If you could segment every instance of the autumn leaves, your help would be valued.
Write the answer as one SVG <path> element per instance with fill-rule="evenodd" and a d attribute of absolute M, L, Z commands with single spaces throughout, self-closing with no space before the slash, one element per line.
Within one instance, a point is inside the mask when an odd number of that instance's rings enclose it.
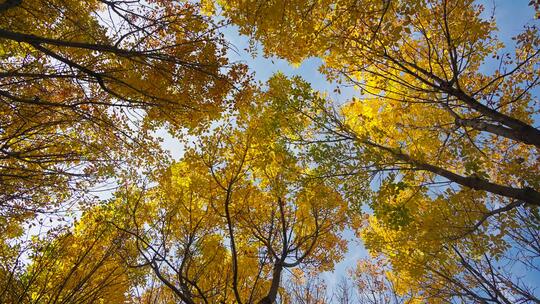
<path fill-rule="evenodd" d="M 316 300 L 299 291 L 322 288 L 295 279 L 284 285 L 284 279 L 292 275 L 317 276 L 340 260 L 348 246 L 342 235 L 344 228 L 355 231 L 377 262 L 361 262 L 352 279 L 363 286 L 382 286 L 368 290 L 376 299 L 357 291 L 355 299 L 361 303 L 396 302 L 485 302 L 506 303 L 539 301 L 536 293 L 513 272 L 520 267 L 537 272 L 540 182 L 538 165 L 537 90 L 540 77 L 538 29 L 531 25 L 518 35 L 513 53 L 505 53 L 494 20 L 483 18 L 482 7 L 469 0 L 405 1 L 342 0 L 302 1 L 201 1 L 204 3 L 168 1 L 7 1 L 0 6 L 0 201 L 0 301 L 18 303 L 86 303 L 101 302 L 172 303 L 292 303 Z M 263 46 L 264 52 L 296 64 L 313 55 L 324 60 L 321 70 L 330 81 L 357 87 L 355 98 L 336 103 L 298 77 L 276 74 L 263 85 L 254 83 L 247 66 L 227 61 L 227 42 L 218 30 L 230 22 Z M 174 163 L 153 134 L 162 129 L 183 142 L 184 157 Z M 26 227 L 40 218 L 61 215 L 69 220 L 48 226 L 39 236 Z M 111 199 L 100 199 L 92 194 L 101 187 L 112 188 Z"/>

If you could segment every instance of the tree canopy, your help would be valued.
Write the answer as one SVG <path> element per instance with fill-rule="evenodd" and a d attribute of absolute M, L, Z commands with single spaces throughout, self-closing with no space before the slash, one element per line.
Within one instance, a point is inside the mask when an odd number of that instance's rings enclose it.
<path fill-rule="evenodd" d="M 480 3 L 470 0 L 255 0 L 243 1 L 101 0 L 82 1 L 3 0 L 0 11 L 0 303 L 527 303 L 540 303 L 537 279 L 540 274 L 540 130 L 539 126 L 540 42 L 537 20 L 531 20 L 513 39 L 511 45 L 501 39 L 496 17 Z M 250 49 L 259 44 L 265 56 L 281 58 L 294 66 L 313 56 L 321 60 L 320 73 L 328 82 L 355 90 L 351 98 L 319 92 L 300 77 L 277 73 L 264 82 L 257 82 L 248 62 L 230 62 L 230 52 L 234 50 L 223 31 L 234 28 L 251 39 Z M 369 256 L 361 259 L 337 282 L 328 287 L 322 278 L 352 250 L 368 249 Z M 159 133 L 178 140 L 184 155 L 176 161 L 165 148 Z M 532 0 L 528 8 L 538 16 L 539 4 Z"/>

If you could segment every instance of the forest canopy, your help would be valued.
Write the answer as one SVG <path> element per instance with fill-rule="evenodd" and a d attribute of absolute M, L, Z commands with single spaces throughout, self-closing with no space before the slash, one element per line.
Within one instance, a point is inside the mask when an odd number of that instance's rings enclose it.
<path fill-rule="evenodd" d="M 540 303 L 540 87 L 540 1 L 518 2 L 528 14 L 519 31 L 504 39 L 511 30 L 499 25 L 498 5 L 470 0 L 85 0 L 0 0 L 0 303 L 395 303 Z M 310 58 L 320 62 L 318 77 L 335 91 L 319 90 L 308 75 L 291 75 L 278 71 L 266 80 L 257 77 L 277 59 L 297 67 Z M 171 139 L 182 157 L 174 158 L 163 137 Z M 234 45 L 232 30 L 246 38 L 246 45 Z M 251 64 L 260 51 L 268 67 Z M 346 261 L 350 268 L 338 272 L 335 266 Z M 514 4 L 501 8 L 512 14 Z M 248 56 L 233 60 L 235 52 Z"/>

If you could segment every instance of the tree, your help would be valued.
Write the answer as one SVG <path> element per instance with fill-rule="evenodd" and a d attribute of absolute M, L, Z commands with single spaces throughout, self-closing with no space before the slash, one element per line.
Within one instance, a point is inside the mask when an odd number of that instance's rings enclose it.
<path fill-rule="evenodd" d="M 341 236 L 341 231 L 354 223 L 346 201 L 323 179 L 307 178 L 301 173 L 310 169 L 287 142 L 283 141 L 283 135 L 292 133 L 291 125 L 297 127 L 310 123 L 302 114 L 283 116 L 287 104 L 302 103 L 314 94 L 308 84 L 296 78 L 288 79 L 281 74 L 270 79 L 267 91 L 255 91 L 243 112 L 234 114 L 197 138 L 196 144 L 188 145 L 183 159 L 164 169 L 159 168 L 151 175 L 145 176 L 135 173 L 125 180 L 112 199 L 97 207 L 90 208 L 76 225 L 74 232 L 37 242 L 52 245 L 39 250 L 40 254 L 32 255 L 30 266 L 12 274 L 16 282 L 24 282 L 25 276 L 38 277 L 27 284 L 27 289 L 41 291 L 39 299 L 88 302 L 90 298 L 117 301 L 122 297 L 128 302 L 194 303 L 273 303 L 290 297 L 282 284 L 289 271 L 328 271 L 342 256 L 347 243 Z M 63 244 L 62 250 L 55 249 L 55 244 Z"/>
<path fill-rule="evenodd" d="M 251 1 L 229 1 L 222 3 L 223 13 L 239 26 L 242 33 L 247 33 L 262 43 L 267 54 L 280 56 L 296 63 L 309 56 L 318 56 L 324 60 L 323 69 L 332 80 L 338 78 L 358 87 L 361 94 L 342 107 L 345 122 L 339 128 L 362 147 L 359 157 L 381 169 L 400 169 L 404 175 L 409 170 L 428 172 L 424 174 L 415 173 L 415 184 L 429 181 L 434 176 L 459 186 L 486 192 L 504 202 L 516 200 L 535 206 L 539 206 L 537 149 L 540 143 L 540 131 L 533 126 L 533 117 L 539 110 L 535 107 L 534 90 L 538 84 L 538 33 L 533 25 L 516 37 L 516 54 L 502 53 L 503 44 L 497 40 L 494 21 L 481 18 L 482 7 L 470 1 L 389 1 L 379 2 L 367 1 L 318 1 L 307 5 L 302 1 L 273 2 Z M 489 63 L 492 56 L 498 65 L 490 74 L 481 70 L 482 63 Z M 378 160 L 368 156 L 374 153 L 380 155 Z M 282 47 L 291 43 L 296 47 Z"/>
<path fill-rule="evenodd" d="M 362 232 L 366 245 L 374 255 L 384 254 L 391 264 L 391 277 L 400 279 L 396 289 L 402 293 L 411 291 L 434 303 L 456 302 L 479 303 L 537 303 L 539 299 L 533 278 L 538 272 L 538 226 L 539 219 L 537 212 L 525 207 L 518 207 L 511 210 L 491 216 L 481 211 L 474 212 L 475 202 L 467 201 L 467 195 L 461 194 L 461 204 L 441 204 L 436 201 L 429 201 L 429 205 L 438 207 L 429 209 L 423 204 L 420 208 L 410 207 L 406 221 L 396 222 L 397 216 L 371 217 L 368 225 Z M 475 214 L 483 219 L 470 217 Z M 443 209 L 453 206 L 451 210 Z"/>
<path fill-rule="evenodd" d="M 80 221 L 76 223 L 71 227 L 59 227 L 49 230 L 45 236 L 33 237 L 30 243 L 24 243 L 25 247 L 19 251 L 16 260 L 2 258 L 0 266 L 0 274 L 2 278 L 0 285 L 0 303 L 124 303 L 130 299 L 130 291 L 133 283 L 140 274 L 128 268 L 128 262 L 135 257 L 137 252 L 125 233 L 120 232 L 110 226 L 100 225 L 99 221 L 101 217 L 111 216 L 111 210 L 101 206 L 93 209 L 82 216 Z"/>
<path fill-rule="evenodd" d="M 540 191 L 539 166 L 540 131 L 537 127 L 540 42 L 537 28 L 532 24 L 516 37 L 511 55 L 497 37 L 496 19 L 484 17 L 483 8 L 472 0 L 382 1 L 369 0 L 271 1 L 130 1 L 8 0 L 0 3 L 0 187 L 0 300 L 11 302 L 271 303 L 329 302 L 323 281 L 303 282 L 299 273 L 314 275 L 332 268 L 347 248 L 342 233 L 347 227 L 355 230 L 378 263 L 362 262 L 352 276 L 358 289 L 354 300 L 344 284 L 336 298 L 342 302 L 518 303 L 539 302 L 537 293 L 520 271 L 538 272 Z M 299 79 L 275 75 L 262 90 L 251 83 L 244 66 L 227 63 L 226 42 L 217 28 L 230 21 L 263 45 L 266 55 L 277 55 L 295 64 L 312 55 L 321 58 L 327 79 L 358 88 L 355 97 L 337 104 Z M 25 241 L 40 215 L 65 213 L 76 221 Z M 184 140 L 185 155 L 179 162 L 171 162 L 153 133 L 163 129 Z M 118 188 L 111 200 L 89 202 L 90 192 L 106 181 Z M 370 208 L 361 227 L 360 215 L 366 202 Z M 207 16 L 217 12 L 225 18 Z"/>
<path fill-rule="evenodd" d="M 332 303 L 327 287 L 323 280 L 319 277 L 317 272 L 309 272 L 305 273 L 301 271 L 294 271 L 291 275 L 284 287 L 285 289 L 284 296 L 281 303 L 296 304 L 321 304 Z"/>
<path fill-rule="evenodd" d="M 373 255 L 384 254 L 390 259 L 395 275 L 406 277 L 417 270 L 421 278 L 407 287 L 413 290 L 440 291 L 449 288 L 451 292 L 441 294 L 439 299 L 502 302 L 536 301 L 535 295 L 522 285 L 520 278 L 512 277 L 514 269 L 504 274 L 497 271 L 502 256 L 510 258 L 515 251 L 528 251 L 528 245 L 510 240 L 513 229 L 534 230 L 540 195 L 538 158 L 540 131 L 537 127 L 540 42 L 536 25 L 529 25 L 514 38 L 515 46 L 511 54 L 497 37 L 496 19 L 482 17 L 483 7 L 470 0 L 456 1 L 350 1 L 218 1 L 222 14 L 240 27 L 240 31 L 261 42 L 267 55 L 276 55 L 297 64 L 311 55 L 323 59 L 322 71 L 332 80 L 357 87 L 358 94 L 337 108 L 332 102 L 318 99 L 301 109 L 318 125 L 319 139 L 306 142 L 314 145 L 313 156 L 326 176 L 340 175 L 349 186 L 348 177 L 371 172 L 377 185 L 370 206 L 374 214 L 361 234 Z M 485 288 L 474 297 L 467 291 Z M 487 286 L 484 278 L 494 277 Z M 523 215 L 532 217 L 523 222 Z"/>
<path fill-rule="evenodd" d="M 225 56 L 225 42 L 217 31 L 219 26 L 200 14 L 197 4 L 171 1 L 74 1 L 8 0 L 0 4 L 0 55 L 2 59 L 0 75 L 0 188 L 0 211 L 3 217 L 9 218 L 12 225 L 33 218 L 36 213 L 49 213 L 72 208 L 72 204 L 83 202 L 89 188 L 119 174 L 119 168 L 129 160 L 136 167 L 154 166 L 167 162 L 151 132 L 166 126 L 170 132 L 178 133 L 184 128 L 195 128 L 219 116 L 222 111 L 231 107 L 229 97 L 239 92 L 244 73 L 242 65 L 229 65 Z"/>
<path fill-rule="evenodd" d="M 25 284 L 37 285 L 43 274 L 47 280 L 51 270 L 42 268 L 71 262 L 70 256 L 62 256 L 57 252 L 85 252 L 82 248 L 75 249 L 65 242 L 85 242 L 67 235 L 53 239 L 49 253 L 38 251 L 37 255 L 45 256 L 48 264 L 24 265 L 31 246 L 26 237 L 38 232 L 31 227 L 44 218 L 66 219 L 68 224 L 84 210 L 96 204 L 94 192 L 113 189 L 116 183 L 136 167 L 140 173 L 167 166 L 169 159 L 152 132 L 164 128 L 178 137 L 185 128 L 194 130 L 234 108 L 230 98 L 240 99 L 245 73 L 244 66 L 229 64 L 225 56 L 226 45 L 218 30 L 221 25 L 200 14 L 198 4 L 169 1 L 75 1 L 7 0 L 0 4 L 0 219 L 0 273 L 17 281 L 7 280 L 1 285 L 4 292 L 16 292 L 18 300 L 31 301 L 30 291 L 36 292 Z M 39 279 L 30 284 L 21 277 L 25 271 L 35 271 Z M 63 290 L 47 301 L 64 301 Z M 54 280 L 44 283 L 48 294 L 52 288 Z M 84 285 L 94 293 L 95 285 Z M 63 261 L 49 259 L 59 255 Z M 16 285 L 23 286 L 21 292 L 17 291 Z"/>
<path fill-rule="evenodd" d="M 351 303 L 370 304 L 395 303 L 395 304 L 406 303 L 421 303 L 422 298 L 419 295 L 403 293 L 402 291 L 397 290 L 400 282 L 399 277 L 388 277 L 389 271 L 385 261 L 381 259 L 373 261 L 366 259 L 362 259 L 357 262 L 356 268 L 352 269 L 350 275 L 351 285 L 356 293 L 355 301 L 351 301 Z"/>
<path fill-rule="evenodd" d="M 309 87 L 298 80 L 289 80 L 279 75 L 269 81 L 269 91 L 255 97 L 252 106 L 237 117 L 234 125 L 223 125 L 202 140 L 198 146 L 188 150 L 182 162 L 174 165 L 161 181 L 157 202 L 152 202 L 158 209 L 148 224 L 138 223 L 136 227 L 156 227 L 133 233 L 140 242 L 140 251 L 158 278 L 186 303 L 207 302 L 274 303 L 278 298 L 285 269 L 310 266 L 328 270 L 341 255 L 345 245 L 339 234 L 347 223 L 347 206 L 338 193 L 321 180 L 305 180 L 300 173 L 306 169 L 286 144 L 280 140 L 280 133 L 287 133 L 288 124 L 302 124 L 304 119 L 301 115 L 282 117 L 282 97 L 298 101 L 309 95 Z"/>
<path fill-rule="evenodd" d="M 297 102 L 311 95 L 308 85 L 298 80 L 289 80 L 280 74 L 269 80 L 268 91 L 254 96 L 254 103 L 230 123 L 225 123 L 206 136 L 202 136 L 198 145 L 187 150 L 182 161 L 171 166 L 159 179 L 159 185 L 144 196 L 126 201 L 120 206 L 128 206 L 131 223 L 129 227 L 116 226 L 115 220 L 109 223 L 133 236 L 141 256 L 141 264 L 151 269 L 154 275 L 182 301 L 188 303 L 274 303 L 279 297 L 285 270 L 301 267 L 316 267 L 319 271 L 331 268 L 334 262 L 340 258 L 345 247 L 345 241 L 338 235 L 349 223 L 347 205 L 338 192 L 321 180 L 303 179 L 302 172 L 307 169 L 281 139 L 281 134 L 288 133 L 287 124 L 304 124 L 302 115 L 283 117 L 283 97 Z"/>

